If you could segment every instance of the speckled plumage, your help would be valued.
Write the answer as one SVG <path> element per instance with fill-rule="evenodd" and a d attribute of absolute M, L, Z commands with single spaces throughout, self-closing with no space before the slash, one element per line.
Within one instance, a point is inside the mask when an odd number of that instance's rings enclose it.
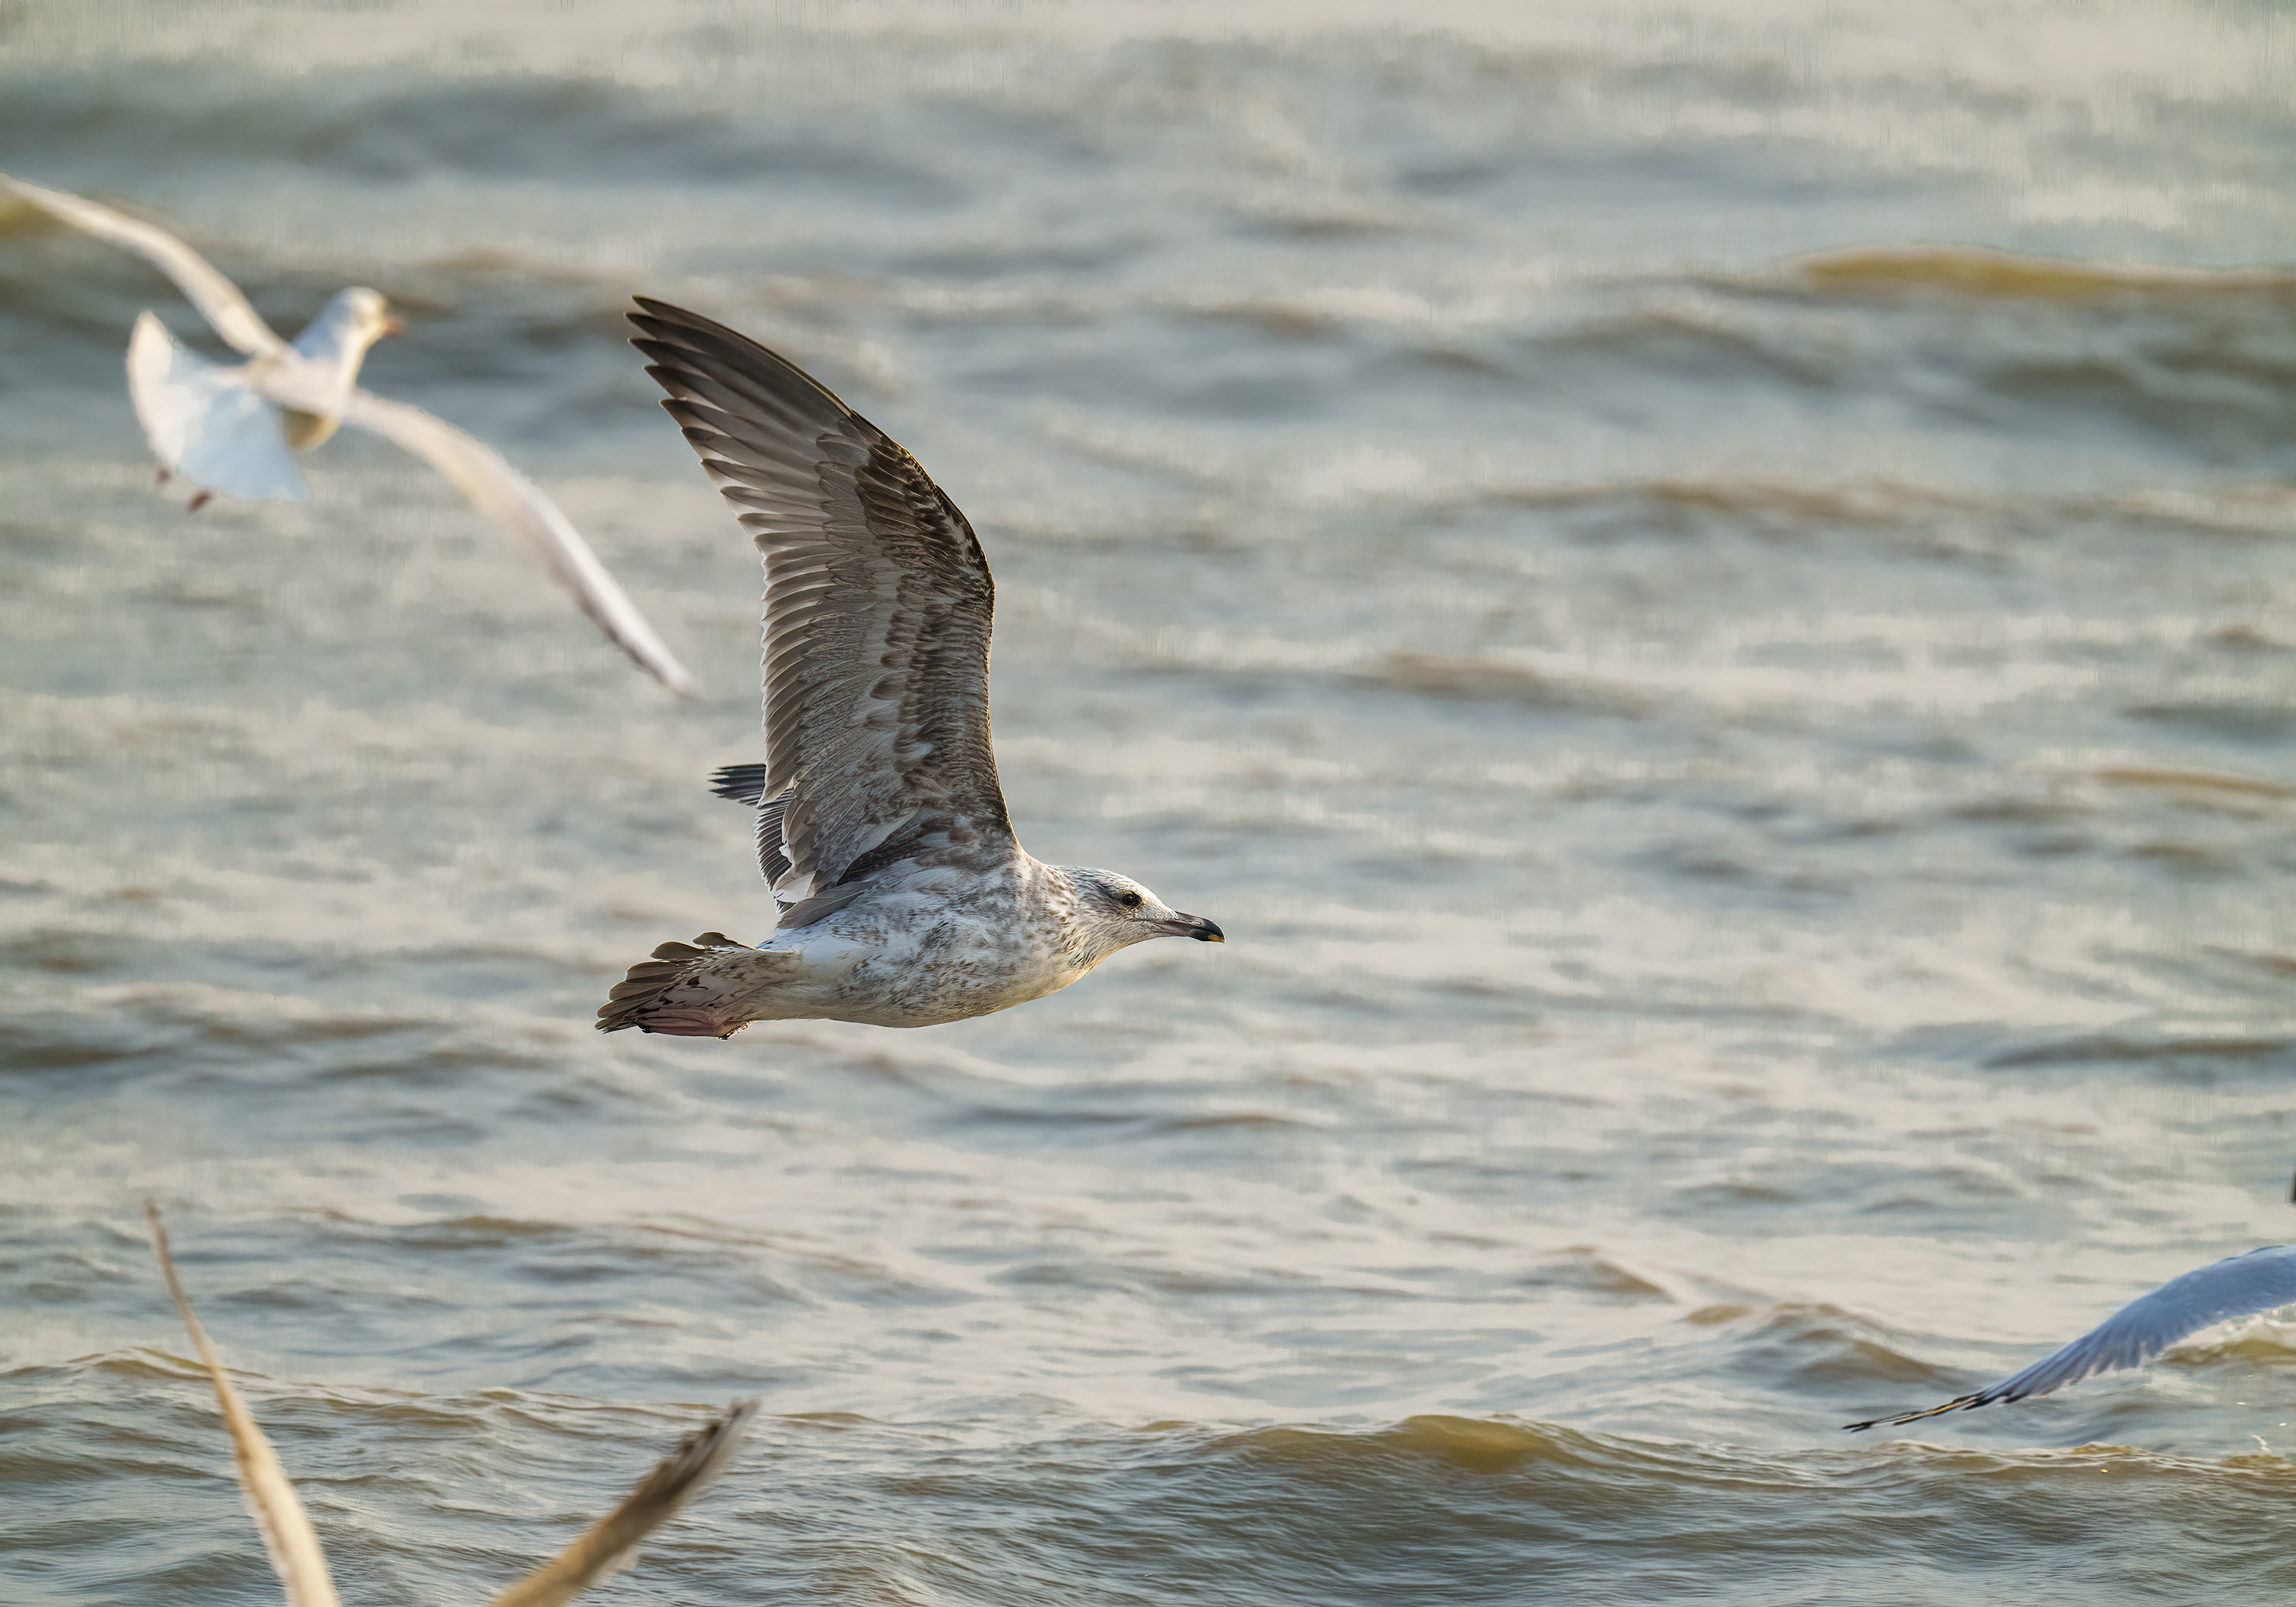
<path fill-rule="evenodd" d="M 666 943 L 628 973 L 599 1013 L 598 1028 L 724 1037 L 754 1020 L 824 1018 L 901 1027 L 932 1025 L 1007 1008 L 1063 988 L 1122 947 L 1160 935 L 1225 940 L 1217 924 L 1171 909 L 1137 883 L 1110 872 L 1042 865 L 1016 842 L 996 770 L 988 716 L 988 660 L 995 586 L 970 523 L 906 451 L 791 364 L 734 332 L 675 307 L 641 299 L 636 340 L 675 418 L 760 550 L 766 578 L 763 634 L 765 765 L 720 771 L 715 790 L 757 809 L 758 861 L 782 912 L 773 936 L 753 947 L 709 932 L 691 945 Z"/>

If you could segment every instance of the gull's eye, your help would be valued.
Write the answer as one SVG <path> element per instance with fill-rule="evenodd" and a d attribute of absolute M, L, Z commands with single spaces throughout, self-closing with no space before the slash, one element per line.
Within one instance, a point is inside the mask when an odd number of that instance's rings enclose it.
<path fill-rule="evenodd" d="M 1125 908 L 1137 908 L 1143 902 L 1142 895 L 1136 891 L 1128 890 L 1119 895 L 1116 901 Z"/>

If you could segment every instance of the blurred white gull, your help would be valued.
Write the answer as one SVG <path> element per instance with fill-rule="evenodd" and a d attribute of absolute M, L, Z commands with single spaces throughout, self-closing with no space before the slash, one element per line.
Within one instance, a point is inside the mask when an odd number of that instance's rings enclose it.
<path fill-rule="evenodd" d="M 756 807 L 758 855 L 780 910 L 776 931 L 754 948 L 710 931 L 689 945 L 666 942 L 613 988 L 596 1026 L 723 1039 L 752 1021 L 814 1018 L 903 1028 L 943 1023 L 1004 1009 L 1063 988 L 1122 947 L 1165 935 L 1224 942 L 1215 922 L 1170 908 L 1137 881 L 1109 871 L 1043 865 L 1020 847 L 1012 830 L 990 742 L 988 683 L 994 584 L 970 523 L 907 452 L 784 358 L 707 318 L 642 297 L 632 318 L 671 413 L 762 554 L 766 581 L 763 633 L 766 763 L 720 771 L 719 794 Z"/>
<path fill-rule="evenodd" d="M 642 1541 L 717 1476 L 740 1445 L 757 1407 L 755 1400 L 739 1404 L 687 1438 L 617 1506 L 570 1544 L 557 1557 L 493 1598 L 488 1607 L 556 1607 L 629 1563 Z M 158 1209 L 147 1202 L 146 1211 L 154 1252 L 168 1290 L 214 1388 L 234 1447 L 240 1481 L 290 1607 L 340 1607 L 322 1546 L 270 1444 L 253 1421 L 220 1364 L 179 1281 Z"/>
<path fill-rule="evenodd" d="M 1950 1411 L 1971 1409 L 2044 1394 L 2103 1372 L 2139 1366 L 2177 1341 L 2210 1326 L 2296 1303 L 2296 1245 L 2274 1245 L 2245 1252 L 2179 1275 L 2121 1308 L 2103 1323 L 2049 1356 L 1977 1391 L 1930 1408 L 1843 1425 L 1856 1431 L 1879 1425 L 1899 1426 Z"/>
<path fill-rule="evenodd" d="M 10 195 L 94 237 L 145 258 L 168 275 L 221 338 L 249 359 L 236 368 L 216 365 L 178 344 L 149 309 L 135 323 L 127 359 L 131 396 L 164 477 L 179 473 L 204 488 L 191 505 L 201 506 L 211 490 L 246 499 L 307 500 L 308 490 L 293 455 L 324 442 L 345 421 L 380 434 L 430 464 L 478 507 L 515 533 L 611 642 L 665 686 L 690 694 L 696 684 L 562 512 L 544 493 L 484 443 L 417 407 L 373 396 L 355 384 L 365 354 L 379 338 L 399 329 L 381 293 L 360 286 L 338 292 L 292 343 L 281 340 L 228 279 L 175 236 L 97 203 L 0 174 L 0 195 Z"/>

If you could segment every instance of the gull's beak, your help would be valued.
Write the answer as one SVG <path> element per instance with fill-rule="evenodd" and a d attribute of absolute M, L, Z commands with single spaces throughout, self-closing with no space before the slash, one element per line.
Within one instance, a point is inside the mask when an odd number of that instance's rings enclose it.
<path fill-rule="evenodd" d="M 385 318 L 381 327 L 381 333 L 386 336 L 394 336 L 403 334 L 405 328 L 404 320 L 395 316 L 391 316 Z"/>
<path fill-rule="evenodd" d="M 1159 923 L 1162 934 L 1193 938 L 1199 941 L 1225 943 L 1224 932 L 1218 924 L 1208 919 L 1176 912 L 1173 919 Z"/>

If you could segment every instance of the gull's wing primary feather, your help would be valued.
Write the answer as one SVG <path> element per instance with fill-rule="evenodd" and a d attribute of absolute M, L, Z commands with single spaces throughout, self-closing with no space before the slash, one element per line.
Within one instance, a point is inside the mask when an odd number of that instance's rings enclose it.
<path fill-rule="evenodd" d="M 686 1439 L 621 1502 L 551 1562 L 493 1599 L 488 1607 L 556 1607 L 627 1563 L 647 1535 L 675 1514 L 685 1503 L 716 1477 L 741 1443 L 758 1405 L 753 1400 L 739 1403 Z"/>
<path fill-rule="evenodd" d="M 698 685 L 570 521 L 544 492 L 483 442 L 421 409 L 357 389 L 342 410 L 343 419 L 383 436 L 429 463 L 458 488 L 476 506 L 514 531 L 604 635 L 650 675 L 674 691 L 691 695 Z"/>
<path fill-rule="evenodd" d="M 155 1204 L 146 1201 L 146 1215 L 156 1259 L 171 1298 L 212 1383 L 233 1443 L 240 1480 L 290 1607 L 340 1607 L 320 1544 L 270 1445 L 252 1420 L 221 1365 L 176 1275 L 166 1231 Z"/>
<path fill-rule="evenodd" d="M 2052 1391 L 2100 1373 L 2140 1365 L 2183 1338 L 2219 1323 L 2268 1311 L 2296 1301 L 2296 1245 L 2277 1245 L 2245 1252 L 2182 1275 L 2123 1307 L 2095 1329 L 2030 1365 L 1975 1392 L 1924 1410 L 1843 1425 L 1853 1431 L 1879 1425 L 1898 1426 L 1950 1411 L 2013 1401 Z"/>
<path fill-rule="evenodd" d="M 176 342 L 152 313 L 141 313 L 131 335 L 127 363 L 131 397 L 154 455 L 168 472 L 180 472 L 199 484 L 237 498 L 307 501 L 308 490 L 284 436 L 279 406 L 250 387 L 241 370 L 219 368 Z"/>
<path fill-rule="evenodd" d="M 167 232 L 95 202 L 0 174 L 0 188 L 99 240 L 142 256 L 166 274 L 227 343 L 249 357 L 273 355 L 286 349 L 287 344 L 261 319 L 237 287 L 191 248 Z"/>
<path fill-rule="evenodd" d="M 760 832 L 760 862 L 787 861 L 774 890 L 790 909 L 784 926 L 818 918 L 832 890 L 905 859 L 944 860 L 1009 852 L 1013 840 L 990 745 L 987 675 L 995 588 L 971 525 L 908 453 L 793 365 L 742 335 L 692 313 L 643 297 L 631 317 L 670 412 L 759 549 L 764 561 L 764 706 L 769 799 L 782 799 L 777 832 Z"/>

